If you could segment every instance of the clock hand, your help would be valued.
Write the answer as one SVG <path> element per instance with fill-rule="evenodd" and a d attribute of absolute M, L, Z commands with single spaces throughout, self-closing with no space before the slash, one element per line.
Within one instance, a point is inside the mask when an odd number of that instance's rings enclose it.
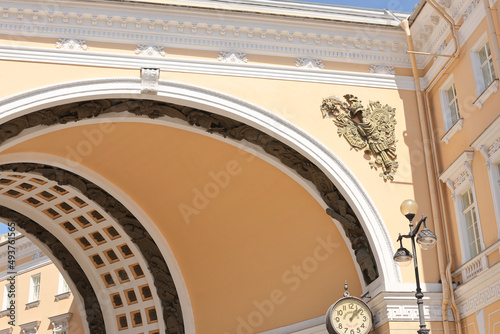
<path fill-rule="evenodd" d="M 362 309 L 360 308 L 359 308 L 355 310 L 352 315 L 349 319 L 349 320 L 351 323 L 354 318 L 355 317 L 359 314 L 357 313 L 360 313 Z"/>

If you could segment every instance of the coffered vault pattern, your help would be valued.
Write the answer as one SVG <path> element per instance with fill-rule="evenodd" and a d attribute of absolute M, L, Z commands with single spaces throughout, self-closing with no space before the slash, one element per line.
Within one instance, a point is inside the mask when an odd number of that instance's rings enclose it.
<path fill-rule="evenodd" d="M 109 322 L 109 315 L 105 320 L 100 309 L 105 308 L 111 316 L 112 324 L 107 323 L 105 327 L 121 333 L 143 333 L 152 334 L 159 333 L 160 322 L 166 323 L 166 333 L 183 333 L 182 317 L 176 290 L 168 269 L 156 245 L 149 235 L 133 216 L 121 204 L 95 185 L 82 178 L 60 169 L 43 165 L 25 164 L 0 165 L 0 196 L 17 202 L 18 206 L 36 210 L 47 217 L 51 223 L 41 226 L 23 215 L 4 206 L 0 206 L 0 216 L 18 223 L 20 227 L 46 244 L 65 269 L 77 288 L 84 301 L 87 320 L 91 333 L 106 333 L 104 322 Z M 83 254 L 85 255 L 77 261 L 72 254 Z M 163 318 L 159 319 L 158 308 L 163 308 Z M 85 275 L 90 270 L 92 275 Z"/>
<path fill-rule="evenodd" d="M 148 100 L 128 100 L 114 99 L 107 100 L 83 101 L 45 109 L 12 119 L 0 126 L 0 144 L 6 140 L 16 136 L 26 129 L 41 125 L 63 124 L 88 118 L 96 117 L 102 114 L 111 113 L 127 112 L 137 115 L 145 115 L 152 119 L 166 116 L 182 120 L 191 125 L 204 128 L 210 133 L 214 133 L 239 141 L 244 140 L 263 148 L 265 152 L 278 159 L 286 166 L 297 172 L 300 176 L 314 184 L 322 198 L 329 208 L 325 212 L 340 223 L 351 243 L 352 248 L 366 284 L 373 282 L 379 275 L 374 255 L 366 234 L 353 210 L 329 178 L 313 163 L 296 151 L 278 140 L 248 125 L 219 115 L 188 107 Z M 56 178 L 59 172 L 47 171 L 52 179 Z M 64 184 L 77 177 L 71 173 L 71 177 L 63 180 Z M 109 204 L 105 202 L 102 206 L 106 208 Z M 31 165 L 30 170 L 38 168 Z M 129 234 L 133 240 L 136 236 Z M 21 170 L 26 168 L 20 165 Z M 95 200 L 100 204 L 101 200 Z"/>

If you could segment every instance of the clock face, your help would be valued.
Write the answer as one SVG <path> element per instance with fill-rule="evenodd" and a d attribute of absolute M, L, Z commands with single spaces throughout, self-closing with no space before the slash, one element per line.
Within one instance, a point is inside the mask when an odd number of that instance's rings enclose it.
<path fill-rule="evenodd" d="M 327 328 L 330 334 L 338 333 L 339 334 L 366 334 L 370 332 L 372 325 L 372 315 L 370 310 L 364 302 L 354 297 L 347 297 L 341 299 L 328 310 L 327 317 Z"/>

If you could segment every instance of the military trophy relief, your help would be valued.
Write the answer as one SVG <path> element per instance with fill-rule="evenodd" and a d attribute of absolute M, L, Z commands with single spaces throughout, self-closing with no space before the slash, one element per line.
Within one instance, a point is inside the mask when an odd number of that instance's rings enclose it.
<path fill-rule="evenodd" d="M 345 102 L 336 97 L 328 97 L 323 99 L 321 107 L 323 118 L 332 118 L 334 123 L 338 128 L 337 132 L 340 136 L 344 136 L 353 149 L 358 150 L 364 149 L 364 153 L 373 157 L 375 159 L 369 162 L 371 168 L 382 171 L 379 175 L 383 177 L 384 181 L 393 180 L 398 167 L 396 151 L 395 127 L 396 123 L 395 114 L 395 109 L 387 105 L 383 105 L 379 102 L 370 101 L 366 109 L 357 97 L 350 94 L 344 95 Z"/>

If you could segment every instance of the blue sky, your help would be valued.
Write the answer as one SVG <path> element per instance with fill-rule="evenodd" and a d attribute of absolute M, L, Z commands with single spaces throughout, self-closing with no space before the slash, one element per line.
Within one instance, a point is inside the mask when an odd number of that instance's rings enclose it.
<path fill-rule="evenodd" d="M 368 8 L 389 9 L 395 11 L 412 12 L 413 8 L 420 1 L 416 0 L 310 0 L 299 0 L 301 1 L 308 2 L 321 3 L 341 5 L 346 6 L 363 7 Z"/>
<path fill-rule="evenodd" d="M 8 232 L 7 227 L 5 224 L 0 224 L 0 235 L 3 234 L 7 233 Z"/>

